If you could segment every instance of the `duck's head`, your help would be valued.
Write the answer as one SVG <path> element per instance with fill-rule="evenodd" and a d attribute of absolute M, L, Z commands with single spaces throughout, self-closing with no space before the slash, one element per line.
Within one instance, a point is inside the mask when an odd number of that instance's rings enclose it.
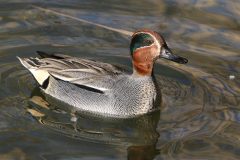
<path fill-rule="evenodd" d="M 158 33 L 150 30 L 144 29 L 142 30 L 136 31 L 132 36 L 132 38 L 130 46 L 130 50 L 133 61 L 134 74 L 143 75 L 150 75 L 152 74 L 154 62 L 159 58 L 162 58 L 170 60 L 179 63 L 184 64 L 188 62 L 188 60 L 187 59 L 173 54 L 172 52 L 167 45 L 167 44 L 162 36 Z"/>

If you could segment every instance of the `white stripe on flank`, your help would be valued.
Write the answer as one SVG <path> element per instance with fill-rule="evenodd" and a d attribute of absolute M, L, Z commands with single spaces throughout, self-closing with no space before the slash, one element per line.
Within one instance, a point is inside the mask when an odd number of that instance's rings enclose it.
<path fill-rule="evenodd" d="M 93 73 L 99 73 L 94 70 L 90 69 L 66 69 L 64 70 L 59 71 L 59 73 L 63 73 L 67 74 L 67 72 L 80 72 Z"/>

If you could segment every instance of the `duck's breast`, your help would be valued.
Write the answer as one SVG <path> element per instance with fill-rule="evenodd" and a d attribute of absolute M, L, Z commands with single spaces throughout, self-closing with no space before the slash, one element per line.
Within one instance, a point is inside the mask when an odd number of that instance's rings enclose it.
<path fill-rule="evenodd" d="M 151 111 L 154 110 L 160 106 L 160 101 L 161 95 L 160 90 L 158 90 L 157 86 L 154 81 L 152 77 L 149 77 L 135 78 L 131 76 L 127 76 L 129 77 L 124 77 L 117 82 L 113 92 L 111 96 L 114 96 L 110 99 L 112 99 L 111 104 L 114 108 L 114 111 L 119 114 L 126 115 L 132 115 L 143 114 Z M 159 104 L 156 104 L 156 102 L 159 103 Z"/>

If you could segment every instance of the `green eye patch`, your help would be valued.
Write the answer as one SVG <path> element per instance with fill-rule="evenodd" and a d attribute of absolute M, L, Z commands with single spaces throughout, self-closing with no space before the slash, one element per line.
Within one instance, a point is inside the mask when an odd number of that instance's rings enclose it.
<path fill-rule="evenodd" d="M 149 46 L 154 43 L 154 41 L 152 37 L 148 34 L 144 33 L 141 33 L 137 35 L 133 37 L 133 38 L 130 45 L 130 50 L 132 54 L 137 48 L 138 48 L 146 46 Z"/>

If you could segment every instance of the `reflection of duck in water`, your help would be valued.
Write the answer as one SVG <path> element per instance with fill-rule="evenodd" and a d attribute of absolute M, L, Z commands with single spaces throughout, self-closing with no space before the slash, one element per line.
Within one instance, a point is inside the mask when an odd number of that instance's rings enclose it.
<path fill-rule="evenodd" d="M 161 57 L 167 59 L 180 63 L 187 63 L 187 59 L 177 56 L 172 54 L 165 41 L 161 35 L 155 32 L 148 30 L 140 30 L 133 34 L 130 47 L 131 54 L 133 61 L 133 74 L 127 74 L 120 68 L 110 64 L 58 54 L 47 54 L 42 52 L 38 52 L 42 59 L 36 58 L 19 58 L 24 67 L 25 67 L 30 71 L 41 86 L 44 92 L 60 100 L 78 108 L 83 111 L 92 112 L 106 116 L 117 117 L 129 117 L 150 112 L 159 108 L 161 101 L 161 95 L 160 90 L 156 83 L 153 72 L 153 68 L 155 60 Z"/>
<path fill-rule="evenodd" d="M 156 145 L 159 135 L 156 130 L 157 126 L 160 116 L 159 112 L 154 112 L 150 114 L 146 114 L 133 118 L 118 119 L 114 118 L 103 118 L 96 116 L 91 116 L 90 114 L 81 112 L 76 112 L 74 107 L 64 104 L 52 97 L 47 95 L 43 99 L 41 94 L 35 92 L 30 100 L 30 105 L 28 109 L 27 109 L 37 120 L 50 129 L 56 131 L 62 135 L 76 139 L 96 143 L 113 145 L 117 149 L 121 149 L 124 155 L 128 156 L 128 159 L 152 159 L 157 154 L 155 145 Z M 49 103 L 50 103 L 55 105 L 49 105 Z"/>

